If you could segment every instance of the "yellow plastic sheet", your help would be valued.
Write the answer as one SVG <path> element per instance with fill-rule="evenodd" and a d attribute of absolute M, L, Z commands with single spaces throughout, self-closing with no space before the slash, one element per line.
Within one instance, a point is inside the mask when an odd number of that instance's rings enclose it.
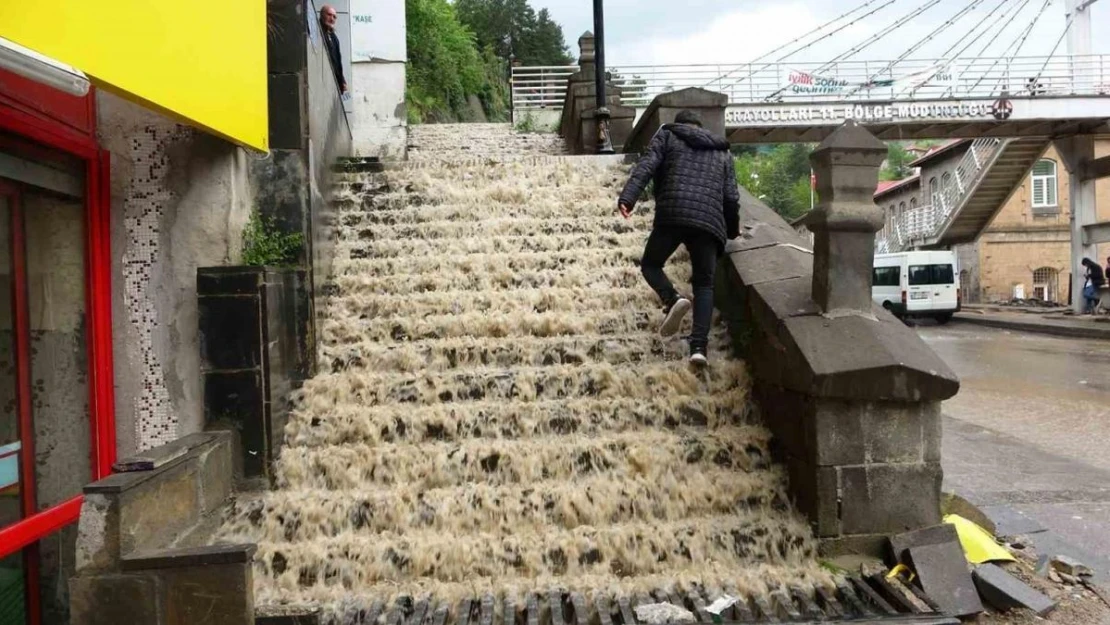
<path fill-rule="evenodd" d="M 980 564 L 986 562 L 1009 561 L 1015 561 L 1014 557 L 1005 548 L 998 544 L 994 537 L 987 531 L 973 522 L 958 515 L 950 514 L 943 518 L 944 522 L 954 525 L 957 531 L 961 546 L 968 561 L 974 564 Z"/>

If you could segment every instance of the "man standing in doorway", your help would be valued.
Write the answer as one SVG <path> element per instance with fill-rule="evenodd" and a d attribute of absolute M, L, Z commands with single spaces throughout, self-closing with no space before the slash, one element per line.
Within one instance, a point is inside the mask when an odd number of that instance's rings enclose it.
<path fill-rule="evenodd" d="M 320 19 L 323 29 L 325 45 L 332 65 L 338 87 L 342 94 L 347 93 L 347 86 L 343 72 L 340 43 L 335 33 L 335 27 L 337 19 L 337 11 L 329 5 L 324 5 L 320 11 Z"/>
<path fill-rule="evenodd" d="M 660 330 L 662 337 L 672 336 L 678 332 L 683 318 L 692 306 L 690 300 L 679 294 L 664 272 L 663 266 L 680 245 L 685 245 L 691 259 L 694 315 L 692 332 L 689 341 L 691 363 L 700 366 L 707 364 L 708 336 L 713 307 L 713 281 L 717 260 L 727 240 L 739 237 L 739 197 L 733 161 L 727 140 L 703 129 L 700 117 L 685 109 L 676 116 L 675 123 L 662 126 L 653 138 L 646 152 L 633 170 L 619 198 L 618 207 L 623 217 L 628 218 L 649 181 L 653 182 L 656 201 L 654 223 L 641 262 L 642 274 L 664 304 L 664 317 Z"/>

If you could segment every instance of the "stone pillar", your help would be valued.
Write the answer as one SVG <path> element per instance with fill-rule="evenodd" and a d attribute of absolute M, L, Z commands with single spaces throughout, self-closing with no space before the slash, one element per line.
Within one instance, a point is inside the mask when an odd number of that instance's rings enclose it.
<path fill-rule="evenodd" d="M 814 233 L 814 250 L 812 296 L 819 308 L 826 314 L 872 313 L 871 284 L 876 232 L 883 227 L 883 212 L 872 200 L 881 164 L 887 154 L 887 147 L 864 128 L 849 120 L 823 141 L 810 157 L 817 181 L 817 191 L 820 201 L 804 222 Z"/>
<path fill-rule="evenodd" d="M 1081 262 L 1083 258 L 1087 257 L 1101 265 L 1103 261 L 1097 257 L 1097 246 L 1084 244 L 1084 227 L 1096 223 L 1097 219 L 1095 196 L 1096 180 L 1083 175 L 1088 164 L 1094 160 L 1094 142 L 1092 136 L 1074 136 L 1055 140 L 1055 146 L 1068 171 L 1069 177 L 1069 202 L 1071 234 L 1071 254 L 1072 310 L 1077 314 L 1084 312 L 1086 303 L 1082 295 L 1086 271 Z"/>
<path fill-rule="evenodd" d="M 638 153 L 643 151 L 662 125 L 673 123 L 678 113 L 683 110 L 691 110 L 700 116 L 705 129 L 716 135 L 725 136 L 725 114 L 728 103 L 727 95 L 698 88 L 687 88 L 662 94 L 655 97 L 641 115 L 625 145 L 624 151 L 630 153 Z"/>
<path fill-rule="evenodd" d="M 580 54 L 578 62 L 583 81 L 592 81 L 593 77 L 596 72 L 595 41 L 594 35 L 590 31 L 586 31 L 578 40 L 578 44 L 580 49 Z"/>

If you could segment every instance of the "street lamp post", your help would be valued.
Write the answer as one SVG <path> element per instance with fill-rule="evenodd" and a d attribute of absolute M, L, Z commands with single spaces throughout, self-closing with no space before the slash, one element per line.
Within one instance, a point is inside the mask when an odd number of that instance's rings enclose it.
<path fill-rule="evenodd" d="M 595 47 L 595 87 L 597 138 L 597 153 L 602 154 L 613 154 L 614 150 L 610 139 L 610 112 L 607 106 L 606 93 L 606 76 L 603 0 L 593 0 L 593 8 Z"/>

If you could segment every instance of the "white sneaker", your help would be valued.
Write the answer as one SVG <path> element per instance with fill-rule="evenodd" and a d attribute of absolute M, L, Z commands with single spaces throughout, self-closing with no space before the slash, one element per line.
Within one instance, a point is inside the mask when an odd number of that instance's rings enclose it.
<path fill-rule="evenodd" d="M 692 303 L 684 297 L 680 297 L 665 314 L 665 317 L 659 329 L 659 334 L 664 338 L 673 336 L 680 330 L 682 321 L 692 308 Z"/>
<path fill-rule="evenodd" d="M 699 367 L 705 367 L 708 363 L 707 356 L 704 350 L 694 350 L 689 357 L 690 364 Z"/>

